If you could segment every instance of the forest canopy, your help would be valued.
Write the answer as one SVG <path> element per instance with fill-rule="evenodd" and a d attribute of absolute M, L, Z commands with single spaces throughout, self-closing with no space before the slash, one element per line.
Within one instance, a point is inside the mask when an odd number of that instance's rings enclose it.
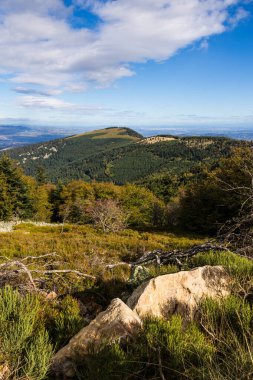
<path fill-rule="evenodd" d="M 9 220 L 16 218 L 50 222 L 88 224 L 98 224 L 98 210 L 113 219 L 113 214 L 122 228 L 128 226 L 139 229 L 152 229 L 169 230 L 175 228 L 206 234 L 215 234 L 224 223 L 240 214 L 242 203 L 247 208 L 247 200 L 252 180 L 251 175 L 253 171 L 253 153 L 252 148 L 235 148 L 231 157 L 223 157 L 214 164 L 203 163 L 194 169 L 180 175 L 172 174 L 166 170 L 161 174 L 152 175 L 140 183 L 123 185 L 119 186 L 109 182 L 85 182 L 81 180 L 76 180 L 65 183 L 59 181 L 55 184 L 49 183 L 42 168 L 38 168 L 36 178 L 26 176 L 18 164 L 6 155 L 2 156 L 0 160 L 0 220 Z M 100 219 L 100 225 L 104 223 Z M 114 229 L 116 224 L 114 220 Z"/>

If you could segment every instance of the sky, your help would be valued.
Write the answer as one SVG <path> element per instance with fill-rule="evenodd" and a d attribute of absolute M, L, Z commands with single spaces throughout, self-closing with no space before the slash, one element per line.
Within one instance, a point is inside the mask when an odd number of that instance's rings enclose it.
<path fill-rule="evenodd" d="M 108 126 L 142 127 L 148 129 L 179 128 L 221 129 L 246 128 L 253 129 L 253 0 L 61 0 L 0 0 L 0 124 L 22 124 L 55 127 L 76 131 Z"/>

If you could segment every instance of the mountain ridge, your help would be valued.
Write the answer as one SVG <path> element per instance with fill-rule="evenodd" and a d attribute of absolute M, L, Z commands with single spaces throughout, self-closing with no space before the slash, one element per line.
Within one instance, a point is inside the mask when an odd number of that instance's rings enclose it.
<path fill-rule="evenodd" d="M 167 171 L 173 173 L 187 171 L 203 161 L 212 162 L 215 157 L 227 156 L 233 147 L 245 146 L 250 143 L 223 137 L 182 137 L 167 135 L 145 137 L 130 128 L 118 127 L 109 127 L 42 143 L 22 147 L 8 150 L 8 155 L 18 161 L 27 174 L 35 176 L 38 167 L 43 167 L 49 180 L 55 182 L 60 179 L 64 181 L 80 179 L 87 181 L 109 181 L 119 184 L 137 181 L 155 173 Z"/>

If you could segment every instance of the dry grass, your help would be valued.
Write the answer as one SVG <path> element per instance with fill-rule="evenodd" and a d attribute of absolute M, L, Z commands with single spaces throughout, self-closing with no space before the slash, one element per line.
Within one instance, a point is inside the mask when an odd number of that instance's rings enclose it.
<path fill-rule="evenodd" d="M 202 242 L 200 239 L 180 237 L 172 234 L 166 233 L 136 232 L 138 231 L 128 230 L 116 233 L 103 233 L 89 226 L 65 225 L 62 232 L 62 226 L 57 225 L 53 226 L 37 226 L 30 224 L 21 224 L 16 226 L 12 233 L 0 233 L 0 256 L 10 258 L 20 258 L 28 256 L 38 256 L 54 252 L 59 256 L 59 261 L 63 263 L 64 267 L 78 270 L 95 276 L 104 282 L 117 281 L 122 283 L 129 279 L 129 268 L 125 266 L 116 268 L 112 270 L 107 270 L 106 265 L 123 261 L 130 262 L 140 256 L 147 251 L 157 249 L 185 248 Z"/>
<path fill-rule="evenodd" d="M 113 138 L 117 138 L 127 139 L 133 141 L 137 141 L 140 139 L 134 136 L 131 136 L 127 134 L 125 129 L 123 128 L 107 128 L 105 129 L 91 131 L 84 133 L 68 137 L 68 138 L 65 139 L 73 139 L 78 137 L 87 136 L 91 136 L 92 139 L 102 139 L 107 138 L 105 139 Z"/>

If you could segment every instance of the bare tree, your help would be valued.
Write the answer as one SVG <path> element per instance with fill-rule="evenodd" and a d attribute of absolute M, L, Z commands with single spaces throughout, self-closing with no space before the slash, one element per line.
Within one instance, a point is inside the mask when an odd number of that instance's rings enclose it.
<path fill-rule="evenodd" d="M 92 221 L 97 227 L 102 229 L 104 233 L 105 232 L 116 232 L 124 229 L 127 225 L 127 221 L 128 217 L 117 202 L 108 198 L 107 200 L 99 200 L 91 204 L 87 209 L 87 211 Z"/>

